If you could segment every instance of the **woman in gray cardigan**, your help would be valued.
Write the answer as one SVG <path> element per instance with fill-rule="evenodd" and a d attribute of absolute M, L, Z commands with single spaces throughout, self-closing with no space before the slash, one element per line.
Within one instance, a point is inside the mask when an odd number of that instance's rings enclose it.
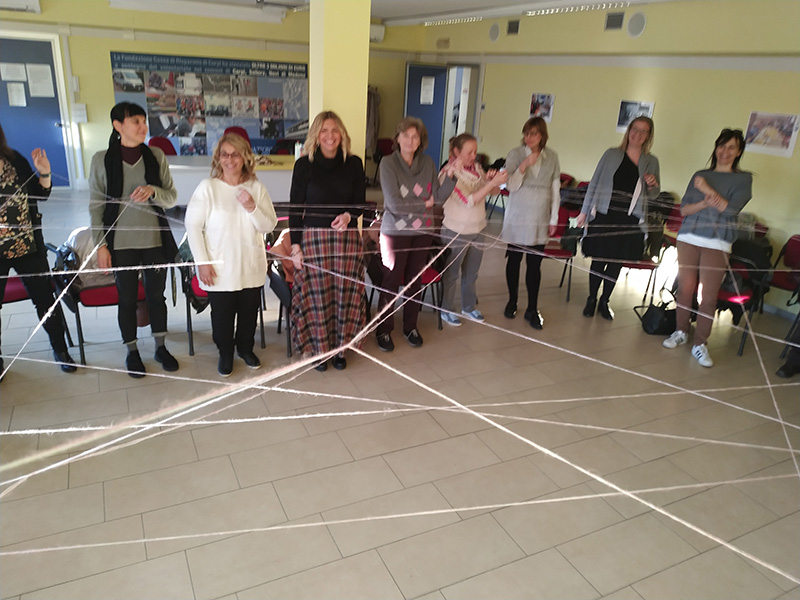
<path fill-rule="evenodd" d="M 659 194 L 660 169 L 658 159 L 649 152 L 653 141 L 654 129 L 653 122 L 649 117 L 639 116 L 630 123 L 620 146 L 606 151 L 602 157 L 589 184 L 581 212 L 577 220 L 578 227 L 582 227 L 588 219 L 590 223 L 582 244 L 583 254 L 591 257 L 589 294 L 583 313 L 587 317 L 593 317 L 596 309 L 605 320 L 613 320 L 614 314 L 609 305 L 609 300 L 624 262 L 641 260 L 643 253 L 647 203 Z M 597 295 L 602 281 L 603 291 L 598 303 Z"/>

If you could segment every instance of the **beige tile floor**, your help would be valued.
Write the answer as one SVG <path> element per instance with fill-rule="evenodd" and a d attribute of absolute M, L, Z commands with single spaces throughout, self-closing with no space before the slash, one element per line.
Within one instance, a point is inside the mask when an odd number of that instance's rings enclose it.
<path fill-rule="evenodd" d="M 6 305 L 1 313 L 6 363 L 26 344 L 0 388 L 1 431 L 90 425 L 106 428 L 96 432 L 0 436 L 3 482 L 59 464 L 25 480 L 0 501 L 0 598 L 151 598 L 251 600 L 265 598 L 591 599 L 654 600 L 663 598 L 800 599 L 800 482 L 792 448 L 800 448 L 800 382 L 775 379 L 780 344 L 759 338 L 763 370 L 751 341 L 742 358 L 736 356 L 738 337 L 726 315 L 719 318 L 709 345 L 717 365 L 709 371 L 698 366 L 685 348 L 669 352 L 641 330 L 632 309 L 646 284 L 638 273 L 623 276 L 613 300 L 618 318 L 612 323 L 580 316 L 587 286 L 586 263 L 577 261 L 571 303 L 558 287 L 559 265 L 546 261 L 540 306 L 547 324 L 536 333 L 522 319 L 504 320 L 503 249 L 486 252 L 479 283 L 480 306 L 488 322 L 437 331 L 434 313 L 427 308 L 419 319 L 425 346 L 413 350 L 398 335 L 394 354 L 382 354 L 369 336 L 363 351 L 401 374 L 352 353 L 345 372 L 295 369 L 275 328 L 277 301 L 268 295 L 266 349 L 258 351 L 266 367 L 251 373 L 239 361 L 229 381 L 218 378 L 208 312 L 195 316 L 196 356 L 188 356 L 183 305 L 171 309 L 169 343 L 182 368 L 168 377 L 150 360 L 151 342 L 142 330 L 142 347 L 151 376 L 136 381 L 117 371 L 123 360 L 113 308 L 84 310 L 88 367 L 68 376 L 51 364 L 46 337 L 40 332 L 27 341 L 37 320 L 29 303 Z M 83 199 L 58 193 L 45 208 L 46 238 L 59 241 L 87 218 Z M 754 320 L 757 332 L 781 338 L 789 323 L 765 313 Z M 186 412 L 157 429 L 121 429 L 125 424 L 153 422 Z M 647 501 L 616 495 L 604 480 Z M 451 399 L 484 416 L 454 408 Z M 262 417 L 273 420 L 218 423 Z"/>

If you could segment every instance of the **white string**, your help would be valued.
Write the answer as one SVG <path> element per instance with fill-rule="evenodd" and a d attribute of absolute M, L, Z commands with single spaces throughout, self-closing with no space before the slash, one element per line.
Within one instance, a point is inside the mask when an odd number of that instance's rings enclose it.
<path fill-rule="evenodd" d="M 505 508 L 555 504 L 624 496 L 625 493 L 615 491 L 566 496 L 551 498 L 489 504 L 465 507 L 447 508 L 342 519 L 333 519 L 322 521 L 282 524 L 263 527 L 190 534 L 133 539 L 94 543 L 0 551 L 0 556 L 18 556 L 71 550 L 90 549 L 181 540 L 202 539 L 211 537 L 234 536 L 246 534 L 320 527 L 409 518 L 501 509 Z M 638 489 L 629 493 L 644 494 L 700 489 L 728 485 L 736 485 L 794 478 L 794 475 L 779 475 L 731 480 Z M 799 581 L 779 569 L 756 559 L 751 559 L 794 582 Z"/>

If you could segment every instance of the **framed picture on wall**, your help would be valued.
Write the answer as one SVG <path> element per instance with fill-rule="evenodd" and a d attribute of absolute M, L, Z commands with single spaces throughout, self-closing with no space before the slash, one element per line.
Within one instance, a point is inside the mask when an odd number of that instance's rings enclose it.
<path fill-rule="evenodd" d="M 530 112 L 530 117 L 542 117 L 547 123 L 551 122 L 554 105 L 554 94 L 538 93 L 533 93 L 531 97 Z"/>
<path fill-rule="evenodd" d="M 622 100 L 620 104 L 616 127 L 616 131 L 621 133 L 625 132 L 630 122 L 637 117 L 644 116 L 652 118 L 653 113 L 654 103 L 650 102 Z"/>
<path fill-rule="evenodd" d="M 747 150 L 752 152 L 775 155 L 788 158 L 792 156 L 800 127 L 800 116 L 768 113 L 753 111 L 750 116 L 745 140 Z"/>

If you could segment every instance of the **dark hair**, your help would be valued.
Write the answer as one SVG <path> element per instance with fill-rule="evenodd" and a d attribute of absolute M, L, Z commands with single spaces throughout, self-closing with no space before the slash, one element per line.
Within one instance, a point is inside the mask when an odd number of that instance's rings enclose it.
<path fill-rule="evenodd" d="M 398 123 L 395 134 L 393 138 L 393 146 L 395 149 L 400 147 L 397 140 L 400 133 L 407 131 L 408 129 L 415 128 L 420 138 L 420 144 L 415 154 L 415 156 L 423 152 L 428 147 L 428 132 L 422 120 L 418 118 L 410 116 L 406 116 Z"/>
<path fill-rule="evenodd" d="M 732 139 L 736 140 L 740 151 L 739 155 L 734 160 L 732 164 L 732 169 L 735 173 L 738 169 L 739 162 L 744 151 L 745 143 L 743 133 L 741 129 L 732 129 L 726 128 L 721 131 L 715 142 L 714 150 L 711 155 L 710 162 L 710 167 L 712 171 L 717 167 L 716 149 L 719 147 L 726 144 Z"/>
<path fill-rule="evenodd" d="M 120 102 L 111 109 L 110 116 L 112 123 L 115 121 L 123 122 L 126 118 L 134 116 L 142 116 L 146 117 L 146 110 L 137 104 L 130 102 Z M 116 130 L 112 128 L 112 132 L 109 141 L 109 145 L 120 143 L 120 135 Z"/>
<path fill-rule="evenodd" d="M 477 139 L 472 135 L 468 133 L 462 133 L 457 136 L 450 138 L 449 143 L 449 152 L 451 156 L 455 148 L 462 150 L 465 143 L 469 141 L 477 142 Z"/>
<path fill-rule="evenodd" d="M 14 151 L 8 146 L 6 138 L 3 130 L 0 124 L 0 154 L 4 157 L 9 160 L 13 160 L 14 156 Z"/>
<path fill-rule="evenodd" d="M 523 126 L 522 131 L 523 136 L 527 135 L 534 128 L 541 136 L 541 140 L 538 148 L 542 151 L 545 147 L 549 138 L 546 121 L 542 117 L 536 116 L 538 117 L 533 117 L 527 120 Z M 524 136 L 522 142 L 524 145 Z"/>

